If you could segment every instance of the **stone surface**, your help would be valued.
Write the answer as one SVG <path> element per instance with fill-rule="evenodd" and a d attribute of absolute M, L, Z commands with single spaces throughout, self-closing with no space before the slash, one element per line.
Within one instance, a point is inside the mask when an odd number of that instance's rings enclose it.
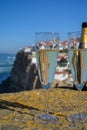
<path fill-rule="evenodd" d="M 74 125 L 73 129 L 71 130 L 87 130 L 87 121 L 86 119 L 84 123 L 72 123 L 67 120 L 67 116 L 72 113 L 78 113 L 78 93 L 76 90 L 63 88 L 51 88 L 48 92 L 48 100 L 49 102 L 48 109 L 50 113 L 51 114 L 56 116 L 59 118 L 59 122 L 58 122 L 55 124 L 44 124 L 36 123 L 34 119 L 36 115 L 41 113 L 44 111 L 44 107 L 45 103 L 44 102 L 46 97 L 45 92 L 43 89 L 32 90 L 30 91 L 26 91 L 14 93 L 0 94 L 0 130 L 70 130 L 70 126 Z M 86 91 L 82 91 L 81 94 L 80 107 L 81 105 L 81 112 L 87 114 L 87 93 Z"/>

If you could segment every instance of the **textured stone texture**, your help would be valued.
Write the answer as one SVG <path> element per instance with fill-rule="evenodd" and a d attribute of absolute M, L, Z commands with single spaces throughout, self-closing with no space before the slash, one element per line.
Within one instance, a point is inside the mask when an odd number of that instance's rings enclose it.
<path fill-rule="evenodd" d="M 68 121 L 66 119 L 69 114 L 78 112 L 78 101 L 77 99 L 78 93 L 76 90 L 63 88 L 52 88 L 48 91 L 49 103 L 49 110 L 50 114 L 55 115 L 60 119 L 58 123 L 54 124 L 39 124 L 34 121 L 34 116 L 44 111 L 44 98 L 46 98 L 45 91 L 42 89 L 33 90 L 29 91 L 20 92 L 16 93 L 4 94 L 0 94 L 0 130 L 70 130 L 70 125 L 72 125 L 72 123 Z M 87 93 L 86 91 L 82 91 L 81 94 L 81 99 L 80 103 L 81 107 L 81 111 L 87 114 Z M 71 130 L 87 130 L 87 121 L 86 119 L 85 123 L 74 123 L 73 125 L 76 126 Z"/>

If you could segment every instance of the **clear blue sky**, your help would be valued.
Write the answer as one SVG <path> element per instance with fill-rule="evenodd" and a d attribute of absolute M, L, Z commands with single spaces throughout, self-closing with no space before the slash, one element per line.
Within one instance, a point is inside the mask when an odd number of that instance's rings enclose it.
<path fill-rule="evenodd" d="M 44 32 L 48 31 L 59 32 L 60 34 L 60 39 L 63 40 L 67 38 L 67 32 L 74 31 L 80 31 L 81 29 L 81 24 L 83 21 L 87 21 L 87 0 L 0 0 L 0 53 L 6 53 L 4 52 L 11 53 L 15 53 L 19 50 L 18 49 L 23 47 L 34 43 L 35 41 L 35 37 L 34 33 L 37 32 Z"/>

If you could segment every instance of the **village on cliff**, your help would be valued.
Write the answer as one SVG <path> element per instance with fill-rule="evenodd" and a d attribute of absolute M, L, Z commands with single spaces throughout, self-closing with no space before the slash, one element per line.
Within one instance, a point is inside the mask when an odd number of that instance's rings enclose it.
<path fill-rule="evenodd" d="M 68 51 L 68 41 L 63 41 L 65 42 L 59 42 L 58 49 L 59 49 L 59 53 L 56 64 L 56 70 L 54 80 L 55 83 L 58 83 L 58 86 L 60 83 L 60 87 L 62 84 L 62 86 L 66 84 L 73 85 L 73 78 L 71 72 L 69 60 Z M 32 63 L 36 64 L 37 60 L 36 62 L 36 46 L 34 45 L 30 46 L 28 46 L 21 49 L 26 53 L 28 53 L 32 52 Z M 70 45 L 73 47 L 75 44 L 77 47 L 78 43 L 77 39 L 71 39 Z M 40 49 L 46 49 L 44 48 L 45 44 L 42 42 L 40 42 Z M 55 45 L 52 45 L 52 40 L 49 44 L 50 47 L 51 45 L 51 47 Z"/>

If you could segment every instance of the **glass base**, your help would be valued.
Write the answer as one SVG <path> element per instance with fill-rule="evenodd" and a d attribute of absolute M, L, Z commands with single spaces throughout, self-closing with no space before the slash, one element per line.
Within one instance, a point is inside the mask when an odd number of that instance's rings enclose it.
<path fill-rule="evenodd" d="M 72 114 L 67 117 L 67 120 L 71 122 L 80 122 L 78 121 L 84 122 L 87 118 L 87 116 L 84 114 L 79 113 L 77 114 Z"/>
<path fill-rule="evenodd" d="M 58 122 L 59 118 L 55 116 L 53 116 L 49 114 L 39 114 L 41 115 L 36 115 L 34 119 L 36 123 L 47 124 L 54 124 Z"/>

